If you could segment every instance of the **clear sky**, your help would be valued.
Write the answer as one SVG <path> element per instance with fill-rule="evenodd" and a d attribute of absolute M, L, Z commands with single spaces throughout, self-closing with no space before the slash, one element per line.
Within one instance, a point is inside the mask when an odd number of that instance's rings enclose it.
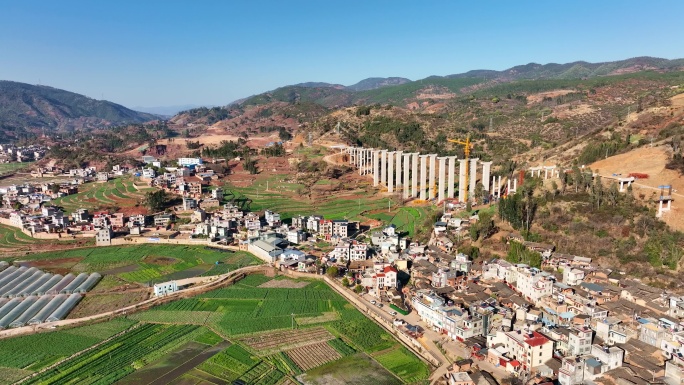
<path fill-rule="evenodd" d="M 320 81 L 349 85 L 371 76 L 401 76 L 415 80 L 432 75 L 446 75 L 476 69 L 502 69 L 531 62 L 611 61 L 637 56 L 684 57 L 683 1 L 601 1 L 423 1 L 281 0 L 277 1 L 141 0 L 134 1 L 0 0 L 0 79 L 43 84 L 130 106 L 164 106 L 186 104 L 224 105 L 236 99 L 294 83 Z"/>

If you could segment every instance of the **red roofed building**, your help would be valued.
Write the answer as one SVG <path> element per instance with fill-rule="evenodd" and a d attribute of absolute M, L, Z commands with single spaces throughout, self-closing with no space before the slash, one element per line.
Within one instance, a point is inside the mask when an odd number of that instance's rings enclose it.
<path fill-rule="evenodd" d="M 363 275 L 362 284 L 368 288 L 370 294 L 379 297 L 386 293 L 386 291 L 397 287 L 398 282 L 397 278 L 398 270 L 392 266 L 386 266 L 379 272 L 374 272 L 368 271 Z"/>
<path fill-rule="evenodd" d="M 532 371 L 537 367 L 543 365 L 547 361 L 552 358 L 553 352 L 553 342 L 543 335 L 535 331 L 530 331 L 516 330 L 518 331 L 504 332 L 500 331 L 493 335 L 488 336 L 488 346 L 490 349 L 497 346 L 499 350 L 504 352 L 509 359 L 519 361 L 524 371 Z"/>

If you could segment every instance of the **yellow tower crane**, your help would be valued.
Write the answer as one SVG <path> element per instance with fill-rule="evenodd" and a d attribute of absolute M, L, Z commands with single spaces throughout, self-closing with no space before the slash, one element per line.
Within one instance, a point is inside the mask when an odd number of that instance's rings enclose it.
<path fill-rule="evenodd" d="M 470 159 L 470 152 L 473 147 L 473 144 L 470 139 L 470 135 L 468 134 L 465 140 L 466 141 L 454 139 L 447 139 L 448 142 L 454 143 L 464 146 L 464 151 L 465 159 L 468 160 Z M 466 162 L 465 180 L 467 185 L 468 182 L 469 165 Z M 468 189 L 466 185 L 465 192 L 465 196 L 462 202 L 467 202 L 468 196 Z M 463 188 L 463 186 L 459 186 L 459 188 Z"/>

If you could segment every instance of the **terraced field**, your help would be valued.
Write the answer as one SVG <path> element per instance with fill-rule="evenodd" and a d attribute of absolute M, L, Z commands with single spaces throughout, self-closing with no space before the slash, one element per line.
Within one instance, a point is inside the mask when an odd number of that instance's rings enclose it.
<path fill-rule="evenodd" d="M 4 251 L 8 252 L 27 251 L 35 251 L 37 246 L 50 245 L 58 244 L 66 247 L 75 243 L 79 242 L 83 244 L 88 243 L 93 243 L 92 240 L 81 240 L 77 241 L 71 240 L 58 241 L 52 240 L 45 240 L 34 238 L 17 228 L 0 224 L 0 255 Z"/>
<path fill-rule="evenodd" d="M 78 193 L 53 200 L 52 204 L 63 208 L 67 213 L 71 213 L 80 208 L 97 209 L 107 207 L 133 207 L 140 204 L 146 192 L 153 190 L 144 183 L 135 181 L 133 177 L 125 176 L 103 183 L 89 183 L 81 186 Z"/>
<path fill-rule="evenodd" d="M 105 275 L 114 275 L 128 282 L 141 283 L 159 282 L 205 275 L 217 275 L 243 266 L 261 264 L 260 260 L 248 252 L 240 251 L 236 252 L 200 246 L 143 244 L 127 246 L 82 248 L 33 254 L 22 259 L 28 264 L 48 270 L 56 268 L 77 272 L 99 272 Z"/>
<path fill-rule="evenodd" d="M 359 190 L 350 192 L 341 196 L 337 194 L 325 194 L 317 195 L 311 199 L 298 195 L 297 192 L 301 185 L 283 182 L 285 176 L 281 175 L 261 178 L 249 187 L 238 187 L 229 184 L 225 186 L 227 192 L 225 197 L 227 201 L 234 201 L 238 206 L 254 211 L 269 209 L 280 213 L 283 220 L 298 215 L 308 215 L 315 214 L 322 215 L 327 219 L 346 219 L 363 222 L 372 219 L 380 220 L 387 224 L 394 223 L 400 231 L 407 231 L 412 237 L 416 224 L 421 224 L 431 207 L 402 207 L 401 202 L 395 197 L 390 198 L 371 191 Z M 330 180 L 324 179 L 322 184 L 331 184 Z M 265 191 L 268 181 L 269 191 Z"/>

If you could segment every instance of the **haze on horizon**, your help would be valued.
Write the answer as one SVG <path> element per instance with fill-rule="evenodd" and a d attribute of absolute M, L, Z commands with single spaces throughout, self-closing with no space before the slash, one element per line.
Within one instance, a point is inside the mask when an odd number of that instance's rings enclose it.
<path fill-rule="evenodd" d="M 398 76 L 416 80 L 432 75 L 448 75 L 476 69 L 501 70 L 525 63 L 563 63 L 581 60 L 596 62 L 619 60 L 637 56 L 656 56 L 670 59 L 684 57 L 680 42 L 684 34 L 680 21 L 684 3 L 675 1 L 607 1 L 470 3 L 435 1 L 428 4 L 405 1 L 281 2 L 273 1 L 239 2 L 206 1 L 198 3 L 186 1 L 104 2 L 28 0 L 0 3 L 0 53 L 0 79 L 52 86 L 129 106 L 224 105 L 234 100 L 290 84 L 313 81 L 350 85 L 368 77 Z"/>

